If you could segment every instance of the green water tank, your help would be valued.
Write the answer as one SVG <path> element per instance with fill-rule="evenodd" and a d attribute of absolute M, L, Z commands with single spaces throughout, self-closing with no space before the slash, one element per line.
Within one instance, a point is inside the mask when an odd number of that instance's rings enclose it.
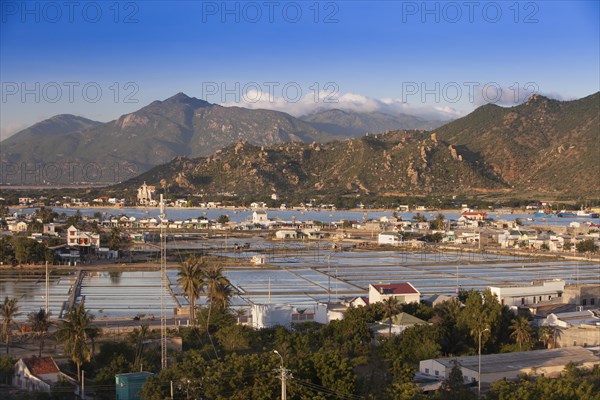
<path fill-rule="evenodd" d="M 140 400 L 141 388 L 148 378 L 153 375 L 153 373 L 141 371 L 143 372 L 140 372 L 119 374 L 115 375 L 116 385 L 116 400 Z"/>

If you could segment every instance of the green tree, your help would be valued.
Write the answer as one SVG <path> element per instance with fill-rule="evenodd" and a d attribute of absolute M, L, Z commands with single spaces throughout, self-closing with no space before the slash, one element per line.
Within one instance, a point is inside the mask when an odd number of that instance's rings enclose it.
<path fill-rule="evenodd" d="M 389 325 L 389 331 L 388 336 L 391 337 L 392 324 L 392 320 L 394 316 L 398 314 L 401 310 L 401 306 L 398 299 L 394 297 L 389 297 L 382 300 L 384 315 L 384 319 L 388 319 Z"/>
<path fill-rule="evenodd" d="M 39 352 L 38 356 L 41 357 L 45 342 L 46 337 L 51 326 L 51 322 L 49 316 L 42 307 L 38 312 L 33 312 L 28 315 L 28 319 L 31 325 L 32 331 L 39 342 Z"/>
<path fill-rule="evenodd" d="M 422 213 L 417 212 L 412 218 L 413 221 L 418 222 L 427 222 L 427 220 L 426 216 L 421 214 Z"/>
<path fill-rule="evenodd" d="M 594 239 L 588 239 L 581 241 L 576 244 L 576 250 L 581 253 L 585 253 L 587 252 L 594 253 L 598 251 L 598 245 L 596 245 Z"/>
<path fill-rule="evenodd" d="M 83 302 L 75 306 L 68 311 L 65 318 L 58 324 L 58 328 L 56 335 L 58 342 L 64 344 L 65 352 L 77 366 L 77 375 L 79 381 L 81 377 L 80 369 L 83 362 L 89 362 L 92 354 L 88 342 L 95 328 L 91 326 L 93 316 L 85 308 Z"/>
<path fill-rule="evenodd" d="M 522 351 L 523 345 L 527 346 L 531 344 L 533 338 L 532 334 L 533 330 L 530 323 L 528 319 L 522 316 L 519 316 L 511 322 L 510 328 L 512 332 L 510 335 L 515 341 L 518 345 L 519 351 Z"/>
<path fill-rule="evenodd" d="M 569 240 L 565 241 L 563 245 L 563 249 L 566 251 L 570 251 L 572 249 L 573 245 L 574 244 L 570 241 Z"/>
<path fill-rule="evenodd" d="M 16 360 L 12 357 L 8 355 L 0 355 L 0 382 L 1 382 L 7 385 L 11 384 L 12 377 L 14 373 L 14 367 Z"/>
<path fill-rule="evenodd" d="M 0 310 L 0 315 L 2 318 L 2 328 L 1 332 L 5 342 L 6 346 L 6 354 L 9 355 L 9 350 L 10 340 L 13 334 L 13 328 L 19 329 L 19 327 L 15 320 L 16 317 L 20 314 L 19 311 L 18 300 L 15 298 L 11 298 L 5 297 L 2 307 Z"/>
<path fill-rule="evenodd" d="M 398 372 L 388 389 L 389 398 L 392 400 L 425 400 L 426 398 L 421 388 L 412 381 L 416 371 L 406 364 L 401 364 L 396 367 Z"/>
<path fill-rule="evenodd" d="M 230 220 L 229 216 L 227 215 L 223 214 L 218 217 L 217 222 L 221 224 L 225 224 L 229 222 Z"/>
<path fill-rule="evenodd" d="M 178 284 L 186 295 L 189 305 L 190 321 L 193 327 L 195 325 L 196 317 L 195 312 L 196 302 L 199 297 L 201 292 L 205 286 L 205 282 L 202 268 L 205 266 L 205 262 L 197 257 L 190 257 L 181 264 L 178 274 L 177 284 Z"/>
<path fill-rule="evenodd" d="M 543 344 L 545 348 L 554 348 L 555 344 L 554 342 L 556 331 L 555 327 L 549 326 L 543 326 L 538 329 L 538 337 L 539 339 Z"/>
<path fill-rule="evenodd" d="M 109 241 L 109 249 L 112 250 L 116 251 L 121 250 L 124 243 L 124 242 L 121 230 L 117 227 L 113 227 L 111 233 Z"/>
<path fill-rule="evenodd" d="M 438 213 L 437 217 L 430 223 L 431 229 L 436 230 L 443 230 L 444 228 L 445 217 L 442 213 Z"/>
<path fill-rule="evenodd" d="M 454 360 L 454 364 L 447 379 L 442 384 L 439 391 L 437 392 L 435 397 L 436 399 L 451 400 L 463 400 L 476 399 L 477 397 L 469 388 L 465 387 L 464 379 L 462 371 L 458 362 Z"/>

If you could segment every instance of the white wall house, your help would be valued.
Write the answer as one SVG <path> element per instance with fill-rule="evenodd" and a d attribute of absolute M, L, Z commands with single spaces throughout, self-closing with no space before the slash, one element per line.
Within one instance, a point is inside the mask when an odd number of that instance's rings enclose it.
<path fill-rule="evenodd" d="M 402 282 L 404 283 L 384 284 L 369 284 L 369 304 L 380 302 L 387 298 L 393 297 L 398 299 L 400 303 L 405 303 L 420 302 L 420 293 L 410 282 Z"/>
<path fill-rule="evenodd" d="M 401 243 L 403 239 L 402 235 L 396 232 L 383 232 L 378 234 L 378 244 L 383 245 L 397 245 Z"/>
<path fill-rule="evenodd" d="M 153 197 L 155 193 L 156 189 L 155 186 L 148 186 L 145 181 L 140 187 L 139 189 L 138 187 L 137 198 L 138 204 L 143 205 L 150 205 L 153 201 Z"/>
<path fill-rule="evenodd" d="M 516 379 L 522 374 L 529 374 L 534 372 L 539 376 L 558 376 L 569 362 L 573 362 L 588 368 L 600 364 L 598 357 L 591 351 L 581 347 L 570 347 L 557 349 L 491 354 L 481 356 L 481 384 L 490 384 L 498 380 L 507 379 L 511 380 Z M 419 372 L 440 379 L 447 379 L 456 361 L 459 365 L 465 382 L 477 382 L 479 378 L 479 364 L 478 355 L 473 356 L 455 357 L 422 360 L 419 365 Z"/>
<path fill-rule="evenodd" d="M 50 392 L 52 385 L 56 384 L 59 380 L 73 381 L 68 376 L 62 373 L 54 361 L 52 357 L 31 357 L 29 358 L 22 358 L 17 361 L 14 366 L 14 373 L 12 383 L 15 386 L 23 390 L 37 392 Z"/>
<path fill-rule="evenodd" d="M 67 231 L 67 244 L 70 246 L 87 247 L 91 247 L 100 248 L 100 235 L 89 232 L 79 230 L 71 224 Z"/>
<path fill-rule="evenodd" d="M 264 224 L 268 223 L 268 215 L 266 211 L 254 211 L 252 215 L 252 222 L 256 224 Z"/>
<path fill-rule="evenodd" d="M 520 306 L 540 303 L 562 297 L 562 293 L 564 292 L 565 284 L 564 280 L 555 279 L 546 281 L 535 281 L 528 285 L 518 285 L 489 287 L 490 291 L 497 296 L 501 304 L 509 306 Z"/>

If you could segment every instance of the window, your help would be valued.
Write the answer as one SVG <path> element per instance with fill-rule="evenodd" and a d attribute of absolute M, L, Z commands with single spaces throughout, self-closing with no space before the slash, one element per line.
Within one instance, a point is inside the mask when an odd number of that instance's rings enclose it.
<path fill-rule="evenodd" d="M 595 298 L 591 298 L 590 301 L 590 305 L 595 305 Z"/>
<path fill-rule="evenodd" d="M 439 376 L 439 371 L 437 370 L 435 370 L 435 376 Z"/>
<path fill-rule="evenodd" d="M 425 368 L 425 373 L 428 374 L 429 374 L 429 368 Z"/>
<path fill-rule="evenodd" d="M 582 301 L 582 305 L 585 306 L 587 305 L 587 299 L 583 299 Z"/>

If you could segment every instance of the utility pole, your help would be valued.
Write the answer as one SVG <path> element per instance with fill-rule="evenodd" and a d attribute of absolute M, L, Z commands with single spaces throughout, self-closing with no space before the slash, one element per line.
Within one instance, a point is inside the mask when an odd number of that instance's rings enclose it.
<path fill-rule="evenodd" d="M 280 357 L 281 361 L 280 368 L 281 390 L 281 400 L 286 400 L 287 390 L 286 386 L 286 382 L 288 377 L 288 371 L 284 366 L 284 362 L 283 358 L 280 353 L 276 350 L 274 350 L 274 353 L 278 355 Z"/>
<path fill-rule="evenodd" d="M 46 318 L 48 318 L 49 312 L 49 280 L 48 265 L 48 261 L 46 261 L 45 266 L 45 308 Z"/>
<path fill-rule="evenodd" d="M 481 347 L 482 333 L 490 330 L 488 329 L 490 328 L 486 328 L 482 330 L 479 327 L 479 331 L 478 352 L 478 398 L 482 397 L 481 396 Z"/>
<path fill-rule="evenodd" d="M 166 303 L 165 292 L 167 288 L 166 261 L 166 228 L 165 224 L 166 216 L 164 209 L 164 201 L 162 193 L 160 196 L 160 212 L 159 216 L 160 222 L 160 257 L 161 291 L 160 295 L 161 303 L 161 369 L 165 369 L 167 366 L 167 355 L 166 332 L 167 319 L 166 314 Z"/>
<path fill-rule="evenodd" d="M 83 369 L 81 372 L 81 399 L 85 399 L 85 372 Z"/>

